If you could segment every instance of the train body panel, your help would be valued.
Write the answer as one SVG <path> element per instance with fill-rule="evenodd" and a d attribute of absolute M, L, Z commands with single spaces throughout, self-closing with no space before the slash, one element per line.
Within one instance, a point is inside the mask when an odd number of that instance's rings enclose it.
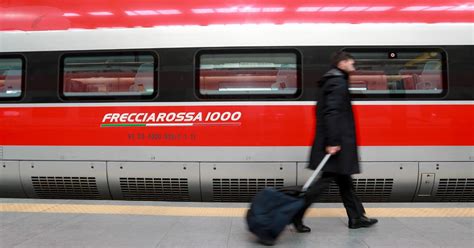
<path fill-rule="evenodd" d="M 286 105 L 282 103 L 275 105 L 242 105 L 230 102 L 201 106 L 191 103 L 184 103 L 180 106 L 161 104 L 157 106 L 147 106 L 71 107 L 1 107 L 2 114 L 0 128 L 4 131 L 0 140 L 1 145 L 91 146 L 276 146 L 311 146 L 314 135 L 315 123 L 315 106 L 311 104 Z M 449 102 L 442 104 L 426 104 L 421 102 L 417 105 L 379 105 L 376 101 L 366 105 L 355 104 L 354 111 L 356 117 L 359 146 L 473 146 L 474 104 L 470 103 L 453 104 Z"/>

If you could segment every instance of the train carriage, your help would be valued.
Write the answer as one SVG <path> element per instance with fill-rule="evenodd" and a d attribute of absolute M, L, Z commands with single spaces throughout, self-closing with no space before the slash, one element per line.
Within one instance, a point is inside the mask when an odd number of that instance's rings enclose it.
<path fill-rule="evenodd" d="M 110 5 L 88 1 L 79 7 L 66 2 L 32 1 L 5 2 L 0 9 L 0 186 L 0 197 L 189 201 L 248 201 L 263 187 L 279 187 L 302 184 L 310 174 L 306 167 L 314 135 L 316 82 L 328 68 L 330 54 L 341 49 L 355 55 L 357 70 L 350 79 L 363 174 L 355 175 L 354 184 L 357 194 L 365 201 L 474 201 L 474 90 L 472 73 L 474 4 L 455 1 L 363 1 L 356 4 L 343 1 L 292 1 L 194 1 L 190 3 L 175 3 L 119 0 Z M 332 185 L 321 200 L 338 201 L 337 185 Z"/>

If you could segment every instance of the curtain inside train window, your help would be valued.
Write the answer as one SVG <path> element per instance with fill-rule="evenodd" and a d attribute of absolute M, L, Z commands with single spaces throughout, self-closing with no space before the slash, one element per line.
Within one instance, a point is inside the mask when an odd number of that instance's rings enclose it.
<path fill-rule="evenodd" d="M 441 50 L 397 49 L 383 48 L 385 49 L 369 49 L 355 50 L 347 49 L 346 51 L 352 54 L 355 58 L 357 70 L 350 75 L 349 88 L 352 94 L 381 95 L 393 96 L 396 95 L 402 96 L 425 95 L 438 96 L 447 91 L 446 76 L 445 55 Z"/>
<path fill-rule="evenodd" d="M 16 58 L 12 57 L 2 58 L 0 56 L 0 99 L 13 99 L 21 97 L 22 93 L 23 83 L 24 64 L 22 58 Z"/>
<path fill-rule="evenodd" d="M 250 51 L 246 50 L 242 51 L 213 51 L 200 54 L 198 60 L 199 61 L 197 71 L 198 91 L 201 96 L 219 96 L 223 97 L 240 96 L 246 96 L 252 98 L 275 96 L 273 97 L 286 96 L 291 97 L 297 95 L 300 90 L 299 75 L 300 62 L 298 53 L 294 51 L 270 51 L 266 50 Z"/>

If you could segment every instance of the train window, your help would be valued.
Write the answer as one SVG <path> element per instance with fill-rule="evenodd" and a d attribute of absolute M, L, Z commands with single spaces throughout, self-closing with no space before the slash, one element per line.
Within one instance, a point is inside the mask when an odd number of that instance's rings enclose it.
<path fill-rule="evenodd" d="M 155 56 L 151 54 L 142 52 L 125 52 L 117 54 L 104 53 L 102 54 L 77 54 L 64 56 L 62 60 L 62 92 L 64 97 L 97 97 L 101 98 L 113 96 L 128 97 L 153 97 L 157 92 L 157 83 L 156 76 L 157 60 Z"/>
<path fill-rule="evenodd" d="M 443 51 L 435 50 L 405 49 L 363 50 L 354 50 L 347 49 L 355 58 L 357 71 L 351 74 L 350 79 L 350 89 L 352 94 L 375 95 L 387 95 L 391 96 L 398 95 L 410 96 L 419 95 L 438 95 L 446 91 L 445 62 Z"/>
<path fill-rule="evenodd" d="M 244 50 L 232 51 L 207 51 L 203 52 L 198 55 L 197 72 L 198 92 L 201 97 L 218 97 L 245 96 L 254 98 L 263 97 L 293 97 L 300 92 L 299 73 L 300 57 L 298 53 L 292 50 L 288 51 L 260 50 L 258 51 Z"/>
<path fill-rule="evenodd" d="M 0 98 L 7 99 L 17 98 L 21 97 L 22 93 L 23 82 L 24 64 L 22 58 L 7 57 L 9 58 L 0 58 Z"/>

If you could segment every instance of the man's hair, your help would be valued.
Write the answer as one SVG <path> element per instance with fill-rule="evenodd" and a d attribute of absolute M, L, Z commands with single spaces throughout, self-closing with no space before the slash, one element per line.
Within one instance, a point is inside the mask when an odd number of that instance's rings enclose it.
<path fill-rule="evenodd" d="M 342 61 L 350 59 L 354 60 L 354 57 L 350 54 L 346 52 L 342 51 L 338 51 L 333 54 L 331 58 L 331 65 L 336 68 L 340 61 Z"/>

